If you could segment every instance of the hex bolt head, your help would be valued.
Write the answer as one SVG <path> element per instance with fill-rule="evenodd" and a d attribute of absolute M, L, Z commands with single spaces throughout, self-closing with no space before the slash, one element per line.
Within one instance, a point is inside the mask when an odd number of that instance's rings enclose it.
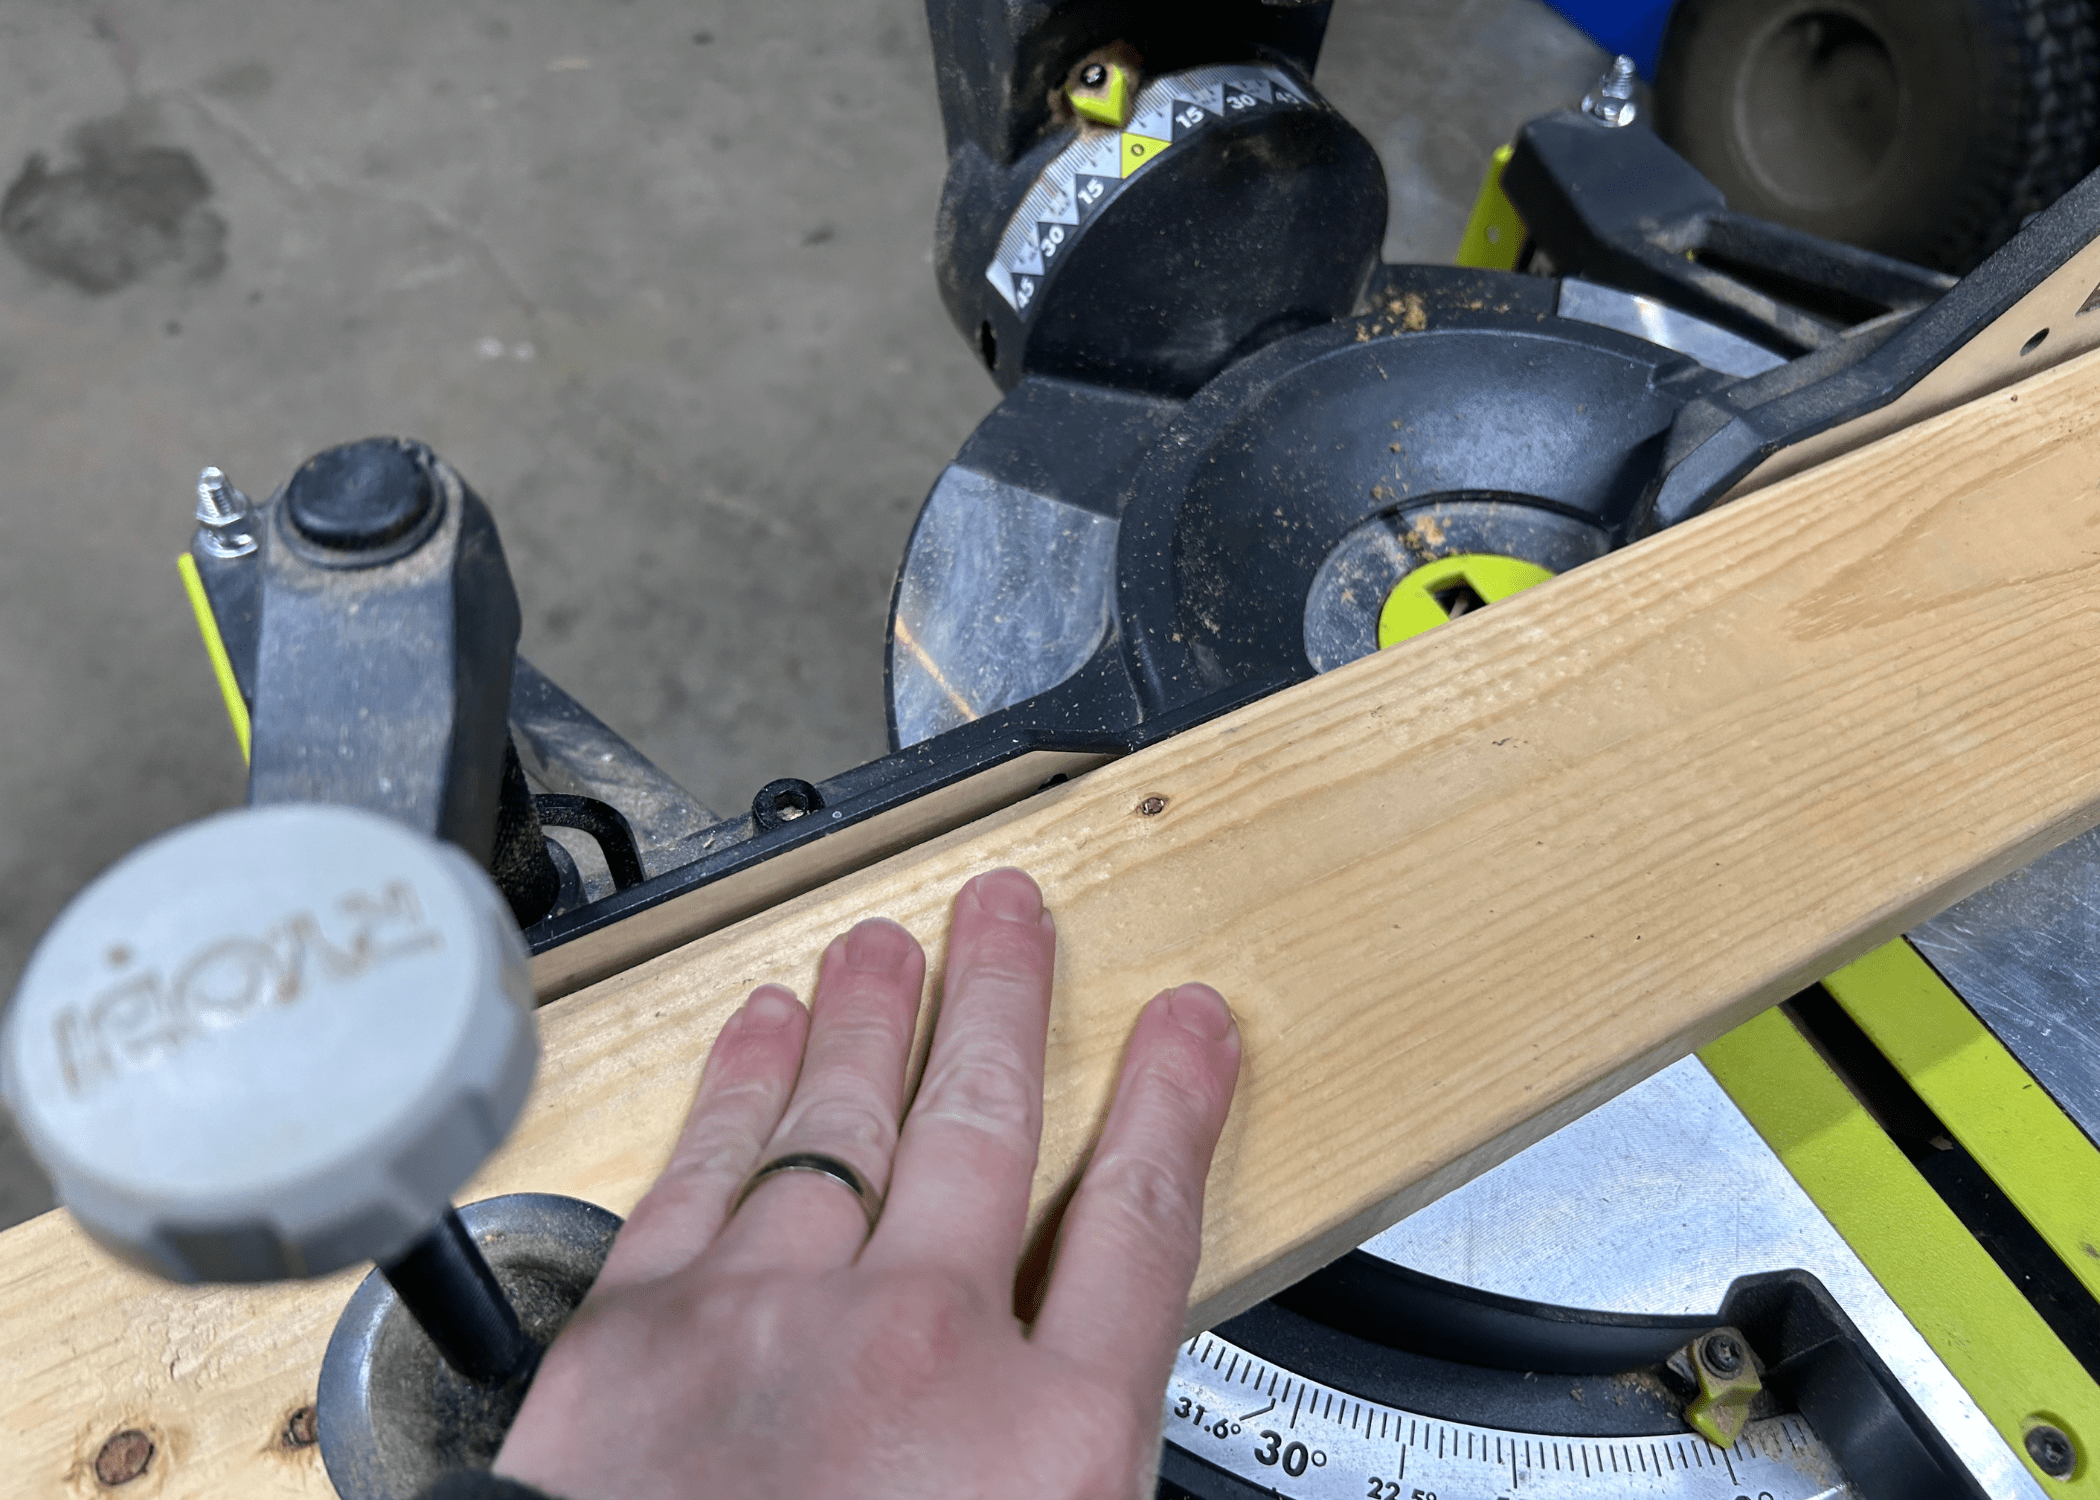
<path fill-rule="evenodd" d="M 312 1275 L 401 1253 L 448 1210 L 452 1195 L 502 1140 L 523 1104 L 538 1054 L 525 948 L 490 877 L 457 849 L 372 812 L 313 803 L 225 812 L 138 848 L 78 895 L 38 945 L 0 1028 L 0 1092 L 79 1225 L 118 1256 L 176 1281 L 246 1282 Z"/>
<path fill-rule="evenodd" d="M 2077 1466 L 2077 1452 L 2069 1436 L 2061 1429 L 2051 1424 L 2039 1423 L 2025 1431 L 2024 1446 L 2028 1455 L 2040 1470 L 2053 1479 L 2068 1480 L 2075 1474 Z"/>
<path fill-rule="evenodd" d="M 288 483 L 284 497 L 285 515 L 298 535 L 315 545 L 343 552 L 374 551 L 404 538 L 429 516 L 437 499 L 437 487 L 430 469 L 430 454 L 422 445 L 384 436 L 328 449 L 305 462 Z"/>

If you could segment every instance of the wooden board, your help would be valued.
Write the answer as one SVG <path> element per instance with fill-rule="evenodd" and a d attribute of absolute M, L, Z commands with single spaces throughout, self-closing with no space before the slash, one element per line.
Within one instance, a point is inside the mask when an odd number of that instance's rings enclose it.
<path fill-rule="evenodd" d="M 1243 1089 L 1217 1160 L 1192 1325 L 1236 1310 L 1774 1001 L 2100 817 L 2100 354 L 1892 437 L 1427 636 L 1142 752 L 580 992 L 544 1011 L 545 1065 L 524 1122 L 467 1195 L 551 1189 L 625 1210 L 658 1169 L 716 1026 L 756 982 L 807 984 L 823 942 L 861 915 L 901 919 L 938 955 L 948 894 L 973 872 L 1017 862 L 1042 879 L 1062 929 L 1039 1203 L 1054 1196 L 1083 1157 L 1133 1013 L 1160 986 L 1202 976 L 1229 994 L 1246 1037 Z M 311 1397 L 317 1361 L 350 1279 L 284 1289 L 173 1291 L 111 1267 L 55 1216 L 0 1236 L 0 1494 L 93 1494 L 86 1467 L 108 1433 L 138 1425 L 161 1442 L 154 1468 L 127 1497 L 325 1494 L 315 1455 L 278 1446 L 285 1417 Z"/>

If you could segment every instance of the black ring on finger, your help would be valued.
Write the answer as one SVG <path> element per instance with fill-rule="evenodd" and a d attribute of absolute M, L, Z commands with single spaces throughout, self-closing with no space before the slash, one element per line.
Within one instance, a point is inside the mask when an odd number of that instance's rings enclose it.
<path fill-rule="evenodd" d="M 776 1175 L 792 1172 L 807 1172 L 827 1177 L 842 1184 L 854 1194 L 867 1220 L 868 1229 L 871 1234 L 882 1211 L 883 1198 L 853 1166 L 838 1158 L 821 1152 L 797 1151 L 774 1157 L 753 1170 L 739 1189 L 730 1207 L 732 1217 L 763 1181 Z"/>

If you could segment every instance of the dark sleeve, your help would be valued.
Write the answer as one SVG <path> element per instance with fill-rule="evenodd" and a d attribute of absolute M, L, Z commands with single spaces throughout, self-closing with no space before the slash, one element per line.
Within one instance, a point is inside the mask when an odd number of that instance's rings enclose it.
<path fill-rule="evenodd" d="M 558 1500 L 541 1491 L 521 1483 L 482 1471 L 461 1471 L 446 1476 L 422 1491 L 417 1500 Z"/>

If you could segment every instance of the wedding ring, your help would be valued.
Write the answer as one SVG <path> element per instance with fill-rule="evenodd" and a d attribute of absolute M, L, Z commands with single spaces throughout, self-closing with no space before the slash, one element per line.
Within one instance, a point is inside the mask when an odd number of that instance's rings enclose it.
<path fill-rule="evenodd" d="M 776 1175 L 792 1172 L 807 1172 L 827 1177 L 841 1184 L 854 1194 L 864 1212 L 871 1234 L 882 1209 L 882 1196 L 873 1189 L 855 1168 L 836 1157 L 820 1152 L 798 1151 L 783 1154 L 760 1165 L 746 1178 L 731 1206 L 730 1213 L 734 1214 L 763 1181 Z"/>

